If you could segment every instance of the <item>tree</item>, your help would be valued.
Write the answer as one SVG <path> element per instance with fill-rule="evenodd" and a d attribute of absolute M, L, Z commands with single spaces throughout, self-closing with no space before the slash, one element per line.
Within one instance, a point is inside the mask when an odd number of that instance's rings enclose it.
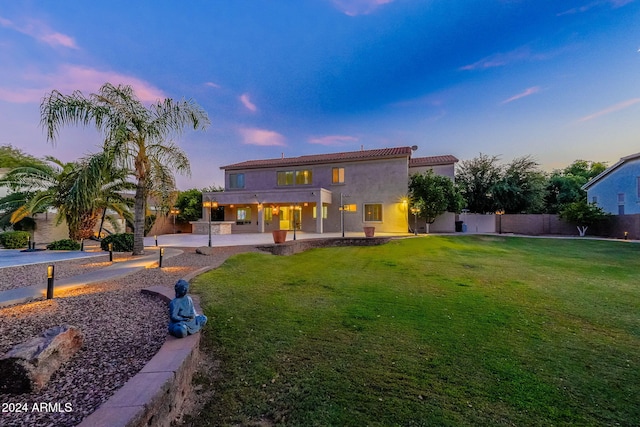
<path fill-rule="evenodd" d="M 581 160 L 577 160 L 562 170 L 555 170 L 551 175 L 547 184 L 545 200 L 545 212 L 550 213 L 557 213 L 566 205 L 583 200 L 586 201 L 587 194 L 581 187 L 606 169 L 606 163 Z"/>
<path fill-rule="evenodd" d="M 69 95 L 65 95 L 55 90 L 46 95 L 41 105 L 41 124 L 46 130 L 48 140 L 54 143 L 61 126 L 69 124 L 86 126 L 93 125 L 104 137 L 104 151 L 110 153 L 115 164 L 132 171 L 136 181 L 136 187 L 134 203 L 134 240 L 133 255 L 144 254 L 144 226 L 147 196 L 153 188 L 173 190 L 175 185 L 172 171 L 189 174 L 190 168 L 188 159 L 183 151 L 171 141 L 171 137 L 180 135 L 185 127 L 190 126 L 196 130 L 205 128 L 209 123 L 206 112 L 192 100 L 184 100 L 177 102 L 169 98 L 162 101 L 158 101 L 147 107 L 137 98 L 131 86 L 106 83 L 97 92 L 86 97 L 78 90 Z"/>
<path fill-rule="evenodd" d="M 202 190 L 196 189 L 191 189 L 180 192 L 175 203 L 175 206 L 180 212 L 177 217 L 178 220 L 183 222 L 188 221 L 195 221 L 201 218 L 202 214 Z"/>
<path fill-rule="evenodd" d="M 463 198 L 451 179 L 444 176 L 436 175 L 431 169 L 422 174 L 414 174 L 410 176 L 409 189 L 412 202 L 414 207 L 419 209 L 419 216 L 426 219 L 427 229 L 427 234 L 429 231 L 429 224 L 433 223 L 437 217 L 447 211 L 454 212 L 459 212 L 464 202 Z"/>
<path fill-rule="evenodd" d="M 466 203 L 466 207 L 470 212 L 477 213 L 482 213 L 495 212 L 498 207 L 493 194 L 494 187 L 501 178 L 501 167 L 497 164 L 499 156 L 490 156 L 480 153 L 479 157 L 469 160 L 461 162 L 458 167 L 456 173 L 456 182 Z"/>
<path fill-rule="evenodd" d="M 36 164 L 42 165 L 44 163 L 41 160 L 23 152 L 22 150 L 17 149 L 10 145 L 4 145 L 0 147 L 0 168 L 7 168 L 11 169 L 24 166 L 30 166 Z"/>
<path fill-rule="evenodd" d="M 529 155 L 513 159 L 503 170 L 501 179 L 493 186 L 491 192 L 493 195 L 498 208 L 508 214 L 525 213 L 538 213 L 542 211 L 544 207 L 544 202 L 546 178 L 545 174 L 539 169 L 538 163 Z"/>
<path fill-rule="evenodd" d="M 130 183 L 122 180 L 114 180 L 115 171 L 104 166 L 104 162 L 99 156 L 86 158 L 76 162 L 64 163 L 53 157 L 45 157 L 47 164 L 43 162 L 12 169 L 0 181 L 0 186 L 9 187 L 13 192 L 0 200 L 0 208 L 11 223 L 15 224 L 36 213 L 46 212 L 50 207 L 58 210 L 57 223 L 66 222 L 69 228 L 69 238 L 75 241 L 91 237 L 102 209 L 109 208 L 125 216 L 129 213 L 125 203 L 119 193 L 122 189 L 130 188 Z M 126 173 L 119 173 L 126 177 Z"/>
<path fill-rule="evenodd" d="M 585 200 L 581 200 L 567 205 L 560 211 L 559 217 L 566 221 L 576 225 L 580 236 L 584 236 L 589 226 L 593 225 L 610 217 L 611 216 L 594 203 L 589 203 Z"/>

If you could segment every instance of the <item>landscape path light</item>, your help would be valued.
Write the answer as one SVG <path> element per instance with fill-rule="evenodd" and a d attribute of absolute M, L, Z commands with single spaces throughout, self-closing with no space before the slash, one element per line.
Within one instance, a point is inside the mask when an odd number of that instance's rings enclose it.
<path fill-rule="evenodd" d="M 212 208 L 218 209 L 218 202 L 214 199 L 207 198 L 207 200 L 203 202 L 203 206 L 209 209 L 208 222 L 208 247 L 212 247 L 211 236 L 211 226 Z"/>
<path fill-rule="evenodd" d="M 47 270 L 47 299 L 52 299 L 54 294 L 54 277 L 55 269 L 54 265 L 48 265 Z"/>
<path fill-rule="evenodd" d="M 414 235 L 416 235 L 418 234 L 417 229 L 417 216 L 420 212 L 420 208 L 416 207 L 417 206 L 412 206 L 410 209 L 412 214 L 414 215 Z"/>
<path fill-rule="evenodd" d="M 170 214 L 173 215 L 173 234 L 177 233 L 176 232 L 176 218 L 180 211 L 178 208 L 174 207 L 170 209 Z M 157 247 L 157 242 L 156 245 Z"/>

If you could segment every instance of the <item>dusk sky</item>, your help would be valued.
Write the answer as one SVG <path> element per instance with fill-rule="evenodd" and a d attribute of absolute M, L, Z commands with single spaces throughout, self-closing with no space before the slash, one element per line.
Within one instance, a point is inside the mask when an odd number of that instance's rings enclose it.
<path fill-rule="evenodd" d="M 451 154 L 464 161 L 482 153 L 501 156 L 504 162 L 530 153 L 547 172 L 580 159 L 610 162 L 640 151 L 640 0 L 375 0 L 95 1 L 0 1 L 0 145 L 10 144 L 36 156 L 52 155 L 68 162 L 100 149 L 101 137 L 94 129 L 65 128 L 55 147 L 47 141 L 38 121 L 41 98 L 49 91 L 94 93 L 104 82 L 131 84 L 142 101 L 149 102 L 166 97 L 195 99 L 208 113 L 212 124 L 205 132 L 186 131 L 178 142 L 191 159 L 192 177 L 177 177 L 180 190 L 224 184 L 220 166 L 247 160 L 389 147 L 418 145 L 416 156 Z"/>

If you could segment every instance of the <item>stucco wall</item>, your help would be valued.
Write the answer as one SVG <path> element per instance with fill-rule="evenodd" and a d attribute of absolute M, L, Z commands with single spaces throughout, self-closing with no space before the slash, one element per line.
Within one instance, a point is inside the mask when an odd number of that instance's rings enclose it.
<path fill-rule="evenodd" d="M 407 206 L 401 202 L 408 191 L 408 157 L 401 158 L 362 160 L 355 162 L 343 162 L 304 166 L 292 166 L 239 171 L 227 171 L 225 180 L 228 185 L 230 173 L 245 173 L 245 188 L 237 190 L 228 189 L 222 194 L 217 195 L 219 201 L 225 201 L 225 220 L 235 221 L 235 210 L 239 207 L 251 206 L 251 224 L 235 225 L 232 232 L 260 232 L 257 200 L 252 197 L 254 191 L 268 191 L 269 201 L 261 200 L 267 210 L 272 205 L 289 205 L 295 202 L 300 205 L 306 201 L 309 206 L 302 206 L 302 231 L 316 231 L 316 220 L 313 216 L 313 210 L 320 199 L 318 191 L 321 187 L 331 192 L 325 202 L 327 209 L 327 217 L 323 222 L 323 232 L 339 232 L 341 228 L 340 197 L 342 193 L 344 204 L 356 205 L 356 212 L 344 212 L 345 231 L 361 231 L 363 226 L 374 226 L 380 232 L 407 232 Z M 277 172 L 281 170 L 301 170 L 309 168 L 313 172 L 312 184 L 281 187 L 277 187 Z M 368 222 L 364 220 L 364 204 L 382 204 L 382 222 Z M 332 171 L 334 167 L 344 168 L 344 183 L 336 184 L 332 183 Z M 277 218 L 265 225 L 265 231 L 279 228 Z M 293 199 L 287 196 L 298 192 L 304 192 L 306 196 Z M 234 193 L 238 195 L 238 205 L 232 201 Z M 281 192 L 281 200 L 277 200 L 278 192 Z M 317 194 L 310 199 L 312 191 Z M 234 203 L 234 208 L 229 207 Z"/>
<path fill-rule="evenodd" d="M 446 176 L 454 179 L 455 173 L 455 164 L 450 164 L 448 165 L 422 166 L 418 167 L 410 167 L 409 170 L 410 175 L 417 173 L 423 173 L 429 170 L 433 170 L 436 175 Z"/>
<path fill-rule="evenodd" d="M 624 193 L 624 214 L 636 214 L 640 213 L 640 199 L 638 196 L 638 177 L 640 177 L 640 159 L 630 160 L 603 177 L 591 187 L 587 190 L 588 200 L 591 203 L 596 196 L 598 206 L 608 212 L 618 216 L 620 203 L 618 201 L 618 193 Z"/>

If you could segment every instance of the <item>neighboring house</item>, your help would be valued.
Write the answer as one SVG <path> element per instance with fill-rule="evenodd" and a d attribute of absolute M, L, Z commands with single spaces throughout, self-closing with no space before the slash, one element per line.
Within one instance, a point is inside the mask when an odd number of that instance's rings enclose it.
<path fill-rule="evenodd" d="M 412 146 L 379 149 L 261 160 L 252 160 L 220 167 L 225 171 L 225 192 L 203 192 L 203 202 L 212 201 L 219 206 L 212 211 L 212 220 L 220 224 L 228 224 L 232 233 L 245 232 L 265 232 L 281 229 L 320 233 L 341 231 L 344 223 L 344 231 L 361 231 L 366 226 L 373 226 L 380 232 L 407 232 L 409 215 L 407 198 L 409 174 L 432 169 L 438 174 L 454 178 L 454 165 L 458 160 L 452 156 L 411 158 Z M 209 208 L 205 207 L 201 221 L 194 222 L 193 233 L 208 234 Z M 449 224 L 444 231 L 454 231 L 454 222 L 452 218 Z"/>
<path fill-rule="evenodd" d="M 584 185 L 582 189 L 587 191 L 588 202 L 595 203 L 605 211 L 615 215 L 636 214 L 640 213 L 640 153 L 636 153 L 622 158 L 616 163 L 595 177 Z"/>

